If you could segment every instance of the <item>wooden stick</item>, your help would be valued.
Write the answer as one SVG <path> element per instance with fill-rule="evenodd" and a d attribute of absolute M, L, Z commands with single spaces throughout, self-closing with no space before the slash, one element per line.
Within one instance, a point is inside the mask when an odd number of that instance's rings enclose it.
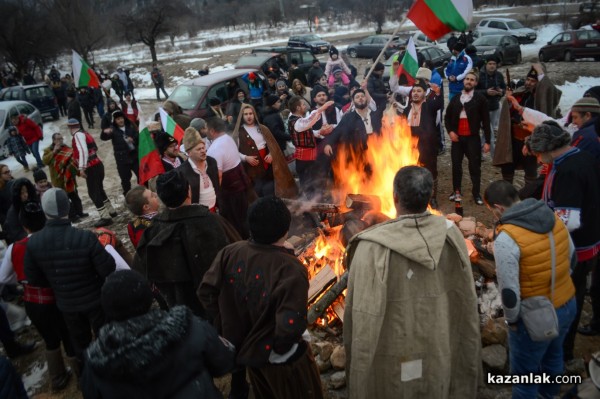
<path fill-rule="evenodd" d="M 381 51 L 376 59 L 365 77 L 364 81 L 368 81 L 369 78 L 375 66 L 379 61 L 383 55 L 385 51 L 389 46 L 393 38 L 404 24 L 405 23 L 407 19 L 407 15 L 405 15 L 400 23 L 394 31 Z"/>
<path fill-rule="evenodd" d="M 309 308 L 307 316 L 307 320 L 308 324 L 313 324 L 326 310 L 338 297 L 347 286 L 348 280 L 348 271 L 346 271 L 340 278 L 338 282 L 334 284 L 331 288 L 324 293 L 318 301 Z"/>

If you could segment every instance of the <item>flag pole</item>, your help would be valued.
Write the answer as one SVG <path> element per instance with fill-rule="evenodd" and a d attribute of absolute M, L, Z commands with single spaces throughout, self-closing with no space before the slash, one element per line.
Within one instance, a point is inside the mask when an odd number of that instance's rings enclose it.
<path fill-rule="evenodd" d="M 376 65 L 382 57 L 384 53 L 389 46 L 394 37 L 407 20 L 408 10 L 407 12 L 399 24 L 391 35 L 387 42 L 372 65 L 364 79 L 364 81 L 368 81 L 368 80 Z"/>

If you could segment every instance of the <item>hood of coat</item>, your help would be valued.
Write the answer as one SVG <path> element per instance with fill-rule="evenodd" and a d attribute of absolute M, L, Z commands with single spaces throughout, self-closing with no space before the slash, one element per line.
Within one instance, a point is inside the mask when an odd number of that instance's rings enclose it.
<path fill-rule="evenodd" d="M 179 306 L 171 309 L 167 312 L 157 309 L 153 309 L 141 316 L 132 318 L 121 322 L 112 322 L 101 328 L 99 336 L 88 348 L 86 352 L 86 365 L 90 367 L 100 376 L 122 380 L 134 376 L 136 380 L 142 377 L 149 378 L 163 373 L 164 361 L 173 347 L 184 341 L 190 327 L 192 316 L 191 312 L 184 306 Z"/>
<path fill-rule="evenodd" d="M 547 233 L 553 229 L 555 224 L 555 217 L 553 211 L 542 201 L 528 198 L 512 206 L 505 211 L 499 221 L 500 224 L 512 224 L 540 234 Z"/>
<path fill-rule="evenodd" d="M 351 244 L 361 240 L 371 241 L 387 248 L 431 270 L 435 270 L 440 261 L 441 255 L 450 230 L 455 227 L 453 223 L 441 216 L 433 215 L 427 211 L 421 214 L 408 215 L 402 216 L 375 226 L 357 235 L 352 239 Z"/>

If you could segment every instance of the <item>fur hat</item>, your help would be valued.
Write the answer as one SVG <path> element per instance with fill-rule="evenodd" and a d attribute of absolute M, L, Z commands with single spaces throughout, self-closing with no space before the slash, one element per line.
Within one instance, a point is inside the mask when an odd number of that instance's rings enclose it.
<path fill-rule="evenodd" d="M 201 136 L 198 131 L 194 128 L 190 126 L 185 130 L 183 139 L 183 143 L 185 151 L 188 152 L 190 151 L 199 144 L 204 142 Z"/>
<path fill-rule="evenodd" d="M 431 81 L 432 72 L 430 69 L 422 67 L 420 67 L 417 72 L 416 77 L 418 79 L 424 79 L 428 81 Z"/>
<path fill-rule="evenodd" d="M 425 92 L 427 89 L 427 85 L 424 79 L 416 79 L 414 82 L 413 87 L 419 87 L 423 89 Z"/>
<path fill-rule="evenodd" d="M 46 217 L 44 213 L 40 204 L 34 201 L 30 201 L 23 204 L 20 211 L 19 216 L 19 220 L 23 226 L 32 232 L 40 231 L 44 226 L 46 221 Z"/>
<path fill-rule="evenodd" d="M 155 121 L 151 121 L 153 122 L 148 123 L 147 127 L 149 132 L 158 132 L 162 131 L 162 126 L 161 122 Z"/>
<path fill-rule="evenodd" d="M 152 304 L 153 298 L 152 291 L 148 282 L 140 273 L 132 270 L 119 270 L 112 273 L 107 277 L 101 290 L 101 304 L 107 318 L 112 321 L 123 321 L 135 317 L 140 316 L 148 312 Z"/>
<path fill-rule="evenodd" d="M 289 230 L 291 222 L 291 214 L 284 202 L 280 198 L 274 197 L 263 197 L 254 202 L 250 207 L 248 211 L 248 220 L 250 227 L 250 233 L 253 240 L 258 243 L 265 244 L 272 244 L 285 235 Z"/>
<path fill-rule="evenodd" d="M 192 127 L 196 129 L 199 133 L 202 129 L 206 128 L 206 123 L 204 119 L 200 118 L 194 118 L 190 123 L 190 127 Z"/>
<path fill-rule="evenodd" d="M 538 73 L 535 68 L 531 67 L 526 77 L 528 78 L 532 78 L 536 80 L 538 80 Z"/>
<path fill-rule="evenodd" d="M 155 140 L 156 146 L 160 154 L 163 155 L 168 147 L 173 143 L 177 143 L 176 139 L 172 136 L 168 134 L 163 132 L 158 132 L 155 138 Z"/>
<path fill-rule="evenodd" d="M 331 45 L 329 49 L 329 52 L 330 56 L 337 55 L 339 56 L 339 52 L 335 46 Z"/>
<path fill-rule="evenodd" d="M 182 205 L 188 196 L 189 184 L 185 178 L 176 168 L 158 176 L 156 181 L 157 193 L 161 201 L 169 208 L 176 208 Z"/>
<path fill-rule="evenodd" d="M 328 95 L 328 91 L 323 87 L 319 85 L 316 85 L 311 92 L 311 97 L 314 99 L 318 94 L 322 92 Z"/>
<path fill-rule="evenodd" d="M 69 118 L 67 122 L 67 126 L 72 127 L 78 127 L 80 126 L 80 122 L 77 119 L 73 118 Z"/>
<path fill-rule="evenodd" d="M 42 180 L 46 180 L 48 179 L 46 174 L 43 169 L 37 169 L 33 174 L 34 182 L 36 182 L 36 183 Z"/>
<path fill-rule="evenodd" d="M 573 112 L 579 112 L 583 114 L 587 112 L 594 113 L 600 113 L 600 103 L 596 98 L 592 97 L 583 97 L 575 102 L 571 110 Z"/>
<path fill-rule="evenodd" d="M 280 98 L 277 96 L 272 94 L 268 96 L 265 101 L 266 105 L 270 107 L 274 105 Z"/>
<path fill-rule="evenodd" d="M 45 214 L 50 218 L 63 218 L 68 216 L 70 207 L 70 203 L 67 195 L 65 191 L 61 189 L 53 187 L 47 190 L 43 195 L 41 201 L 42 208 Z"/>
<path fill-rule="evenodd" d="M 373 71 L 383 71 L 385 68 L 384 64 L 380 62 L 377 62 L 377 63 L 373 69 Z"/>
<path fill-rule="evenodd" d="M 529 144 L 530 148 L 533 152 L 540 153 L 546 153 L 568 145 L 571 141 L 571 137 L 569 133 L 561 128 L 555 121 L 546 121 L 535 127 L 531 136 L 530 135 Z"/>

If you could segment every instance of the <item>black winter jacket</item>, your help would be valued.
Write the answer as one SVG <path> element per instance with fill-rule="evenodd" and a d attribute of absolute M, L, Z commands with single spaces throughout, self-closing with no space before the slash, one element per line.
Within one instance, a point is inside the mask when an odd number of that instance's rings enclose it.
<path fill-rule="evenodd" d="M 213 382 L 213 378 L 224 375 L 234 367 L 235 352 L 233 346 L 227 346 L 219 337 L 216 331 L 209 323 L 194 316 L 186 307 L 179 306 L 167 311 L 153 309 L 144 315 L 119 322 L 112 322 L 102 327 L 97 340 L 92 343 L 85 353 L 85 366 L 81 380 L 81 389 L 85 399 L 128 399 L 132 398 L 175 399 L 202 398 L 211 399 L 222 398 L 222 394 L 218 391 Z"/>
<path fill-rule="evenodd" d="M 486 98 L 482 95 L 475 92 L 472 99 L 468 102 L 464 104 L 464 106 L 472 136 L 479 135 L 480 129 L 484 129 L 485 142 L 489 144 L 491 131 L 489 112 Z M 460 116 L 463 106 L 460 100 L 461 95 L 459 93 L 452 98 L 448 105 L 444 116 L 445 128 L 448 133 L 453 132 L 457 133 L 458 129 Z"/>
<path fill-rule="evenodd" d="M 291 136 L 286 133 L 285 126 L 282 118 L 278 110 L 274 109 L 270 107 L 265 107 L 263 110 L 263 123 L 271 132 L 276 140 L 282 151 L 286 149 L 286 142 L 291 140 Z"/>
<path fill-rule="evenodd" d="M 24 263 L 24 269 L 28 282 L 32 285 L 40 287 L 51 287 L 55 294 L 58 308 L 63 312 L 81 312 L 100 307 L 100 294 L 102 286 L 106 277 L 115 270 L 115 261 L 109 253 L 103 247 L 93 232 L 72 227 L 69 219 L 49 219 L 42 230 L 31 236 L 28 242 Z"/>
<path fill-rule="evenodd" d="M 67 112 L 68 119 L 72 118 L 78 120 L 81 124 L 82 118 L 82 114 L 80 105 L 79 101 L 76 100 L 78 99 L 73 99 L 68 103 Z"/>
<path fill-rule="evenodd" d="M 488 111 L 494 111 L 500 109 L 500 100 L 503 96 L 490 96 L 486 93 L 488 89 L 497 88 L 501 89 L 504 93 L 506 90 L 506 86 L 503 75 L 500 72 L 496 71 L 491 75 L 484 71 L 480 72 L 479 82 L 476 88 L 476 92 L 482 95 L 487 98 L 488 104 Z"/>
<path fill-rule="evenodd" d="M 112 141 L 114 156 L 117 163 L 123 163 L 127 164 L 132 163 L 137 163 L 138 155 L 138 150 L 137 152 L 139 135 L 136 129 L 132 125 L 130 121 L 125 118 L 125 130 L 124 132 L 113 123 L 112 128 L 112 133 L 101 132 L 100 137 L 102 141 Z M 123 136 L 126 136 L 132 138 L 134 147 L 132 150 L 128 143 Z"/>
<path fill-rule="evenodd" d="M 20 178 L 15 180 L 11 188 L 12 200 L 12 204 L 7 213 L 5 221 L 3 226 L 6 240 L 8 244 L 18 241 L 26 237 L 27 235 L 19 219 L 19 214 L 21 210 L 23 203 L 21 200 L 20 195 L 22 187 L 26 187 L 28 194 L 28 201 L 34 201 L 39 202 L 38 195 L 33 184 L 26 178 Z"/>
<path fill-rule="evenodd" d="M 379 113 L 382 114 L 385 109 L 387 101 L 387 90 L 383 81 L 382 78 L 376 75 L 372 74 L 369 78 L 367 85 L 367 89 L 370 95 L 376 103 Z"/>

